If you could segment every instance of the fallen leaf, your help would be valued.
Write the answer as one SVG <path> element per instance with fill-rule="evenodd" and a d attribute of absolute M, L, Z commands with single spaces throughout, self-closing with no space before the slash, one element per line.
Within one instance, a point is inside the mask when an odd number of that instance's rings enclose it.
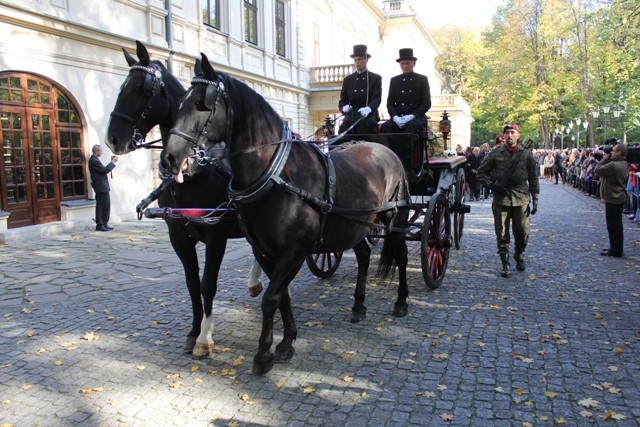
<path fill-rule="evenodd" d="M 622 420 L 626 419 L 626 416 L 617 413 L 612 410 L 609 410 L 605 412 L 602 418 L 605 420 L 609 419 L 610 418 L 616 420 Z"/>
<path fill-rule="evenodd" d="M 239 357 L 233 360 L 232 362 L 232 366 L 238 366 L 242 364 L 245 359 L 245 356 L 239 356 Z"/>
<path fill-rule="evenodd" d="M 585 410 L 583 410 L 579 412 L 580 415 L 585 418 L 591 418 L 593 416 L 592 412 Z"/>
<path fill-rule="evenodd" d="M 98 388 L 85 388 L 81 389 L 81 393 L 84 394 L 91 394 L 95 392 L 101 392 L 105 390 L 101 387 L 96 387 Z"/>
<path fill-rule="evenodd" d="M 32 330 L 28 330 L 26 334 L 27 337 L 33 337 L 35 333 L 36 332 Z"/>
<path fill-rule="evenodd" d="M 442 420 L 447 421 L 452 421 L 454 420 L 454 416 L 450 414 L 441 414 L 440 417 Z"/>
<path fill-rule="evenodd" d="M 285 384 L 285 382 L 283 381 L 279 381 L 275 383 L 275 386 L 279 389 L 283 388 Z"/>
<path fill-rule="evenodd" d="M 303 389 L 303 391 L 304 394 L 311 394 L 315 392 L 317 390 L 314 387 L 310 386 L 307 387 Z"/>
<path fill-rule="evenodd" d="M 562 424 L 566 424 L 566 419 L 561 417 L 555 419 L 555 423 L 560 425 Z"/>
<path fill-rule="evenodd" d="M 624 350 L 622 348 L 618 347 L 614 347 L 613 350 L 615 354 L 619 354 L 623 353 Z"/>
<path fill-rule="evenodd" d="M 546 393 L 545 391 L 545 396 L 549 398 L 553 398 L 557 396 L 557 393 L 552 391 L 547 391 Z"/>
<path fill-rule="evenodd" d="M 354 378 L 346 375 L 340 378 L 340 379 L 345 382 L 350 383 L 354 381 Z"/>
<path fill-rule="evenodd" d="M 95 334 L 91 331 L 92 332 L 88 332 L 81 338 L 88 341 L 98 340 L 99 338 L 99 336 Z"/>
<path fill-rule="evenodd" d="M 578 404 L 587 408 L 598 408 L 600 402 L 596 400 L 590 398 L 586 398 L 579 401 L 578 400 Z"/>
<path fill-rule="evenodd" d="M 192 365 L 191 370 L 191 372 L 196 372 L 200 370 L 200 366 L 198 365 Z"/>
<path fill-rule="evenodd" d="M 142 371 L 146 369 L 146 367 L 142 365 L 137 365 L 135 368 L 138 370 Z"/>
<path fill-rule="evenodd" d="M 448 359 L 449 357 L 449 355 L 445 353 L 434 353 L 433 356 L 433 358 L 439 361 L 444 361 Z"/>
<path fill-rule="evenodd" d="M 64 363 L 60 360 L 57 360 L 53 363 L 57 366 L 62 366 L 63 364 Z"/>
<path fill-rule="evenodd" d="M 177 380 L 170 384 L 169 383 L 169 388 L 180 388 L 178 387 L 182 386 L 182 381 L 178 380 Z"/>
<path fill-rule="evenodd" d="M 246 393 L 245 393 L 241 395 L 241 400 L 246 403 L 251 405 L 251 404 L 255 403 L 250 399 L 250 396 Z"/>

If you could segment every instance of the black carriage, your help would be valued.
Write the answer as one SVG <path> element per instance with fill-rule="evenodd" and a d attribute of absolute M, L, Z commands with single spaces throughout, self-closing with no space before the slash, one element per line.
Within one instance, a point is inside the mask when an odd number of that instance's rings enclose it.
<path fill-rule="evenodd" d="M 405 167 L 409 181 L 412 206 L 409 229 L 406 237 L 408 241 L 419 241 L 422 271 L 426 285 L 431 289 L 437 289 L 442 282 L 446 272 L 451 246 L 460 249 L 464 226 L 464 215 L 470 211 L 470 206 L 465 203 L 465 188 L 466 184 L 464 166 L 467 159 L 463 156 L 427 156 L 431 150 L 429 144 L 437 138 L 429 131 L 421 135 L 413 134 L 386 134 L 378 133 L 362 135 L 349 135 L 332 143 L 329 149 L 346 141 L 364 140 L 382 144 L 394 151 Z M 318 277 L 325 278 L 330 276 L 337 270 L 343 253 L 318 253 L 307 257 L 307 264 L 311 272 Z M 384 229 L 373 227 L 368 239 L 371 244 L 384 237 Z"/>

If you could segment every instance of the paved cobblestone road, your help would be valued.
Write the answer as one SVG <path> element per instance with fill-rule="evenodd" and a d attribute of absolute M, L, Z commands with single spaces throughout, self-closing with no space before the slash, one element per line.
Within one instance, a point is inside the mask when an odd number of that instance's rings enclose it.
<path fill-rule="evenodd" d="M 534 218 L 526 271 L 499 278 L 489 201 L 472 203 L 472 212 L 467 215 L 462 251 L 452 251 L 445 281 L 438 291 L 428 291 L 423 282 L 417 243 L 410 243 L 410 315 L 398 320 L 391 316 L 396 283 L 372 283 L 368 289 L 368 319 L 356 325 L 348 322 L 356 273 L 353 253 L 347 252 L 337 273 L 327 280 L 315 279 L 304 266 L 294 283 L 293 300 L 299 331 L 294 360 L 261 377 L 251 374 L 251 361 L 257 347 L 260 317 L 259 300 L 248 297 L 245 286 L 250 260 L 247 243 L 239 239 L 229 244 L 214 308 L 217 317 L 214 354 L 199 362 L 181 352 L 190 321 L 190 308 L 180 265 L 170 246 L 162 220 L 118 223 L 114 233 L 79 232 L 0 247 L 0 425 L 29 426 L 298 426 L 394 426 L 417 425 L 488 426 L 636 426 L 640 419 L 640 256 L 640 228 L 629 222 L 625 231 L 625 258 L 603 258 L 598 254 L 607 244 L 602 204 L 568 187 L 543 182 L 539 213 Z"/>

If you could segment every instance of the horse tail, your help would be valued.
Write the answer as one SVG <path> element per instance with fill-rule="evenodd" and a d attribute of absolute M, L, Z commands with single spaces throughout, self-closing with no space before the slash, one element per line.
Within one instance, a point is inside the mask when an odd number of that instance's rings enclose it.
<path fill-rule="evenodd" d="M 377 272 L 377 278 L 384 280 L 393 275 L 396 265 L 392 242 L 390 236 L 387 236 L 387 238 L 383 239 L 384 241 L 380 256 Z"/>

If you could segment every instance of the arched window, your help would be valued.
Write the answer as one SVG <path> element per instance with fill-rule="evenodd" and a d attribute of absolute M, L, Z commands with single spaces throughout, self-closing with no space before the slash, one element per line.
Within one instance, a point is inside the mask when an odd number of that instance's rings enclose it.
<path fill-rule="evenodd" d="M 11 228 L 60 220 L 60 201 L 87 198 L 86 160 L 82 135 L 82 124 L 76 108 L 59 88 L 41 77 L 26 73 L 10 72 L 0 72 L 0 144 L 2 148 L 3 160 L 0 165 L 0 209 L 12 213 L 7 224 Z"/>

